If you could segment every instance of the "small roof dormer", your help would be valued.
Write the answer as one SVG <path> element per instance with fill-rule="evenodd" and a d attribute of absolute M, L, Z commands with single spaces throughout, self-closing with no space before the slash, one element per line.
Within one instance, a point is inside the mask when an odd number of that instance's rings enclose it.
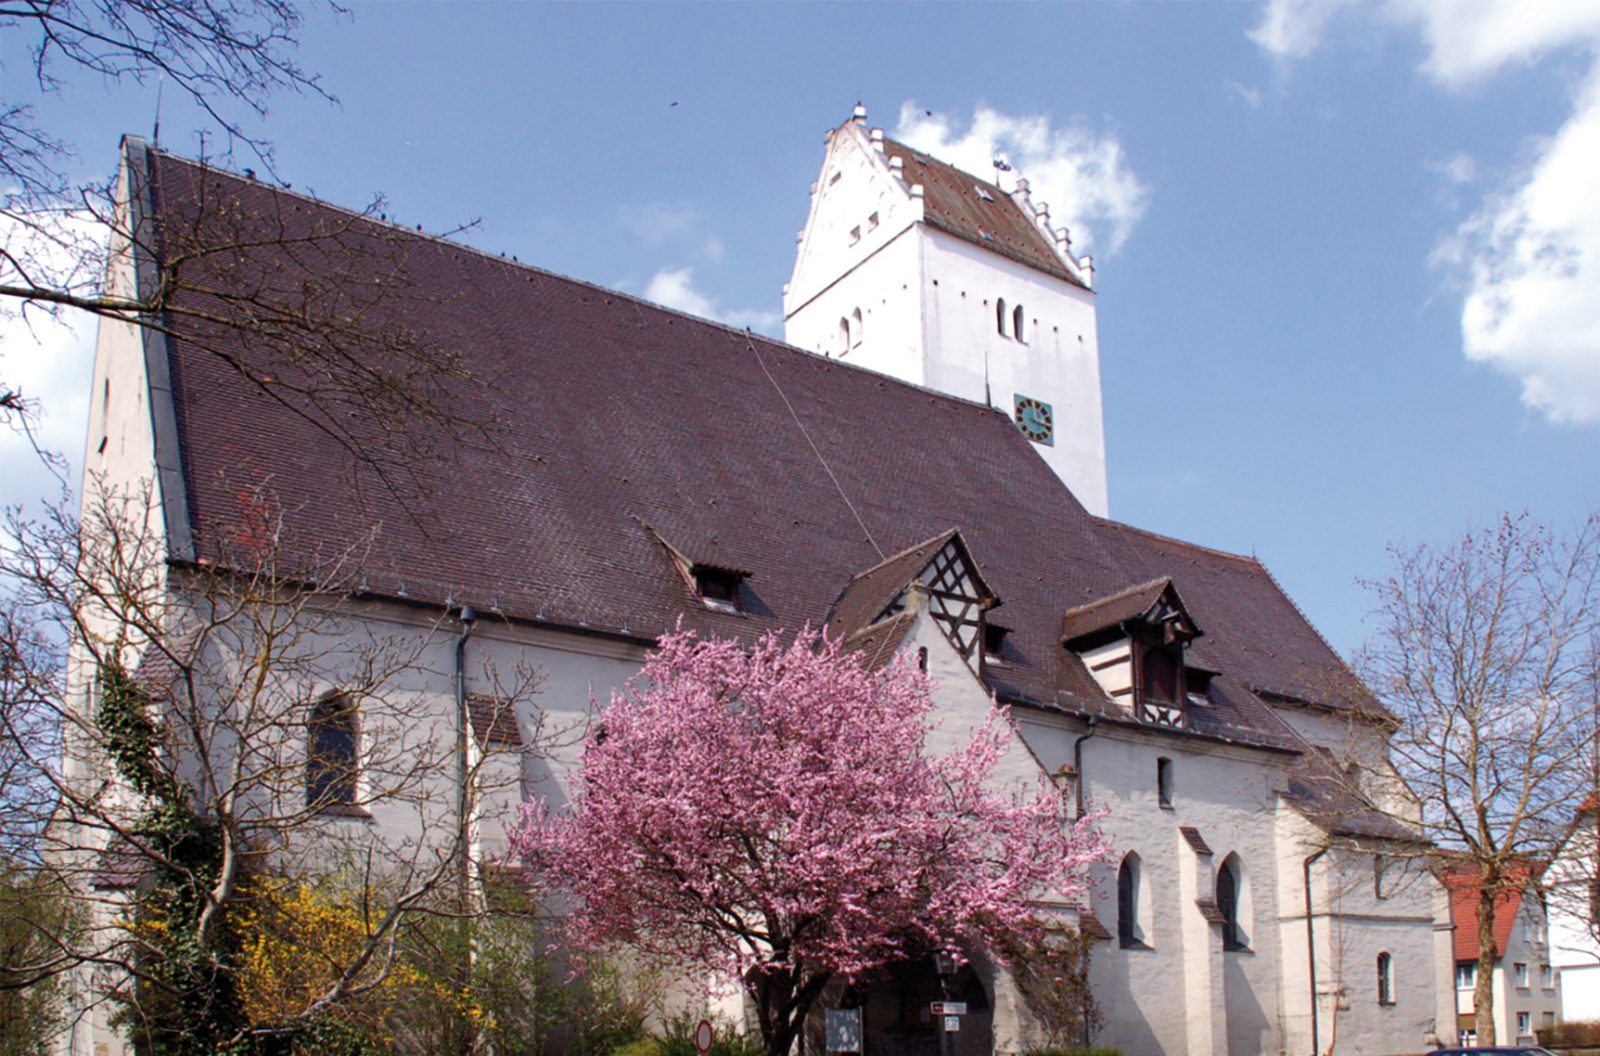
<path fill-rule="evenodd" d="M 1189 613 L 1170 578 L 1164 577 L 1135 585 L 1068 611 L 1062 619 L 1061 645 L 1079 655 L 1100 687 L 1133 718 L 1156 725 L 1180 728 L 1187 726 L 1185 711 L 1195 693 L 1203 694 L 1214 673 L 1185 664 L 1188 644 L 1203 634 Z"/>
<path fill-rule="evenodd" d="M 958 528 L 953 528 L 896 554 L 851 579 L 832 606 L 826 625 L 830 634 L 845 636 L 846 642 L 889 621 L 898 619 L 909 609 L 909 593 L 918 590 L 926 599 L 926 612 L 960 655 L 975 667 L 980 664 L 986 629 L 985 613 L 1001 604 L 979 571 Z"/>

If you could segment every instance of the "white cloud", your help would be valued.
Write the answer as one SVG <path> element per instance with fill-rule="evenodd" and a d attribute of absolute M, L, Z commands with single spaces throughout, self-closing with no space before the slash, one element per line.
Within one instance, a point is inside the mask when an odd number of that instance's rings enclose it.
<path fill-rule="evenodd" d="M 1146 208 L 1148 191 L 1130 169 L 1121 145 L 1112 134 L 1098 135 L 1077 124 L 1056 129 L 1048 115 L 1012 116 L 982 105 L 977 107 L 969 127 L 958 131 L 944 115 L 930 115 L 913 101 L 903 103 L 893 137 L 988 180 L 994 178 L 993 159 L 1003 156 L 1014 168 L 1014 174 L 1029 179 L 1033 200 L 1050 204 L 1053 224 L 1069 226 L 1076 248 L 1097 247 L 1113 253 L 1124 243 Z"/>
<path fill-rule="evenodd" d="M 698 214 L 692 206 L 656 202 L 622 208 L 618 215 L 618 221 L 625 228 L 647 242 L 658 243 L 690 233 L 698 223 Z"/>
<path fill-rule="evenodd" d="M 23 313 L 17 303 L 0 305 L 0 388 L 20 393 L 38 413 L 30 417 L 27 430 L 13 415 L 0 420 L 0 466 L 4 467 L 0 504 L 35 508 L 38 502 L 59 498 L 63 482 L 76 489 L 85 438 L 97 320 L 86 313 L 69 309 L 56 316 L 35 307 Z M 0 221 L 0 238 L 9 249 L 19 250 L 16 240 L 28 237 L 16 223 Z M 72 225 L 74 233 L 97 239 L 102 237 L 87 223 Z M 47 253 L 54 249 L 47 240 L 34 240 L 35 251 Z M 40 458 L 39 450 L 63 463 L 53 468 Z"/>
<path fill-rule="evenodd" d="M 1452 91 L 1465 88 L 1513 65 L 1528 65 L 1560 49 L 1588 53 L 1590 72 L 1574 86 L 1571 115 L 1551 137 L 1533 144 L 1533 160 L 1487 193 L 1477 211 L 1437 246 L 1432 261 L 1453 271 L 1463 284 L 1462 341 L 1467 358 L 1494 366 L 1521 382 L 1523 402 L 1555 423 L 1600 424 L 1600 198 L 1594 192 L 1600 130 L 1600 0 L 1557 0 L 1540 4 L 1516 0 L 1387 0 L 1375 5 L 1333 5 L 1310 0 L 1270 0 L 1250 38 L 1269 55 L 1282 61 L 1308 54 L 1327 31 L 1331 15 L 1364 14 L 1419 33 L 1427 50 L 1421 71 Z M 1453 185 L 1464 186 L 1478 179 L 1478 165 L 1463 153 L 1431 167 Z"/>
<path fill-rule="evenodd" d="M 774 336 L 781 321 L 781 315 L 777 310 L 726 309 L 721 306 L 717 298 L 696 288 L 694 284 L 692 267 L 659 270 L 649 281 L 642 295 L 647 300 L 694 315 L 719 321 L 736 327 L 746 327 Z"/>
<path fill-rule="evenodd" d="M 1325 26 L 1336 10 L 1336 5 L 1329 0 L 1270 0 L 1263 9 L 1261 21 L 1249 31 L 1248 36 L 1262 50 L 1278 59 L 1296 59 L 1310 54 L 1318 45 Z"/>
<path fill-rule="evenodd" d="M 1522 381 L 1522 400 L 1555 422 L 1600 424 L 1600 195 L 1595 194 L 1596 159 L 1600 157 L 1600 71 L 1594 71 L 1568 122 L 1545 144 L 1527 172 L 1465 222 L 1435 253 L 1436 262 L 1455 268 L 1468 288 L 1462 312 L 1463 345 L 1468 358 L 1491 364 Z"/>

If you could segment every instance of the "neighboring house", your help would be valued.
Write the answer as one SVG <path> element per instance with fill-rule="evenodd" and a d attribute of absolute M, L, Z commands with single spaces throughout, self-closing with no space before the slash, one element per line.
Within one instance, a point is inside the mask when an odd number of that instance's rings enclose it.
<path fill-rule="evenodd" d="M 1600 940 L 1597 936 L 1596 921 L 1600 921 L 1600 802 L 1592 795 L 1578 809 L 1567 843 L 1543 874 L 1549 914 L 1550 956 L 1560 983 L 1562 1018 L 1566 1022 L 1600 1020 Z"/>
<path fill-rule="evenodd" d="M 1515 868 L 1524 882 L 1504 889 L 1495 904 L 1493 1010 L 1497 1043 L 1534 1043 L 1536 1030 L 1553 1027 L 1562 1020 L 1562 976 L 1556 969 L 1544 899 L 1538 891 L 1539 878 L 1534 868 L 1523 862 Z M 1475 999 L 1478 965 L 1476 910 L 1480 888 L 1476 866 L 1464 864 L 1446 874 L 1454 933 L 1455 982 L 1458 1038 L 1463 1044 L 1476 1044 Z"/>
<path fill-rule="evenodd" d="M 1021 737 L 999 777 L 1025 787 L 1045 773 L 1097 812 L 1119 852 L 1086 904 L 1043 907 L 1098 938 L 1090 979 L 1106 1023 L 1096 1040 L 1136 1053 L 1414 1053 L 1451 1029 L 1447 909 L 1440 888 L 1410 862 L 1418 849 L 1403 798 L 1348 769 L 1352 757 L 1382 765 L 1386 716 L 1259 561 L 1107 521 L 1091 272 L 1028 199 L 924 157 L 853 121 L 835 131 L 787 302 L 792 335 L 832 319 L 840 342 L 815 354 L 431 237 L 355 218 L 335 207 L 126 141 L 123 173 L 134 220 L 159 232 L 196 229 L 208 202 L 225 202 L 237 231 L 262 235 L 256 262 L 283 283 L 328 284 L 313 255 L 276 248 L 272 231 L 330 222 L 375 240 L 436 295 L 380 304 L 398 328 L 459 352 L 483 387 L 470 394 L 499 424 L 491 444 L 461 443 L 424 418 L 414 425 L 435 457 L 406 508 L 280 390 L 249 381 L 187 339 L 180 321 L 163 336 L 102 324 L 94 380 L 88 488 L 156 489 L 150 523 L 173 570 L 212 566 L 254 528 L 241 495 L 268 491 L 283 519 L 281 567 L 296 568 L 378 533 L 361 558 L 356 634 L 403 642 L 417 657 L 386 695 L 436 715 L 439 738 L 453 728 L 456 659 L 467 694 L 487 693 L 493 671 L 538 668 L 542 689 L 511 718 L 466 711 L 478 741 L 527 741 L 577 722 L 635 671 L 654 639 L 676 626 L 740 639 L 822 625 L 874 664 L 909 650 L 937 679 L 938 744 L 964 736 L 994 697 L 1010 708 Z M 974 950 L 955 991 L 970 1002 L 960 1052 L 1021 1049 L 1040 1040 L 1037 1024 L 1004 972 Z M 867 996 L 868 1052 L 919 1051 L 935 1039 L 922 998 L 938 990 L 930 966 L 910 966 Z M 576 758 L 558 746 L 514 773 L 519 786 L 474 808 L 475 853 L 489 860 L 506 847 L 499 826 L 524 796 L 564 803 Z M 362 759 L 385 719 L 373 702 L 372 728 L 320 703 L 307 711 L 305 737 Z M 822 254 L 857 241 L 893 243 L 818 293 Z M 356 676 L 330 652 L 299 673 L 325 702 Z M 349 797 L 371 832 L 419 822 L 364 799 L 370 786 L 350 776 Z M 78 1052 L 118 1051 L 101 1017 L 77 1031 Z M 887 370 L 921 361 L 925 388 L 856 367 L 856 359 Z M 925 300 L 889 311 L 895 281 Z M 968 336 L 994 330 L 980 371 Z M 132 253 L 121 282 L 156 273 Z M 458 637 L 465 605 L 478 611 L 470 639 Z"/>

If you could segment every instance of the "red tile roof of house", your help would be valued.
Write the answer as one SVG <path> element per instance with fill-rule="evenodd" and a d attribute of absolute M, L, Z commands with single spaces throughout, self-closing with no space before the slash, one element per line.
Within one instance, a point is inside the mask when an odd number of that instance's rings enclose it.
<path fill-rule="evenodd" d="M 1140 582 L 1170 576 L 1206 637 L 1195 644 L 1197 663 L 1221 673 L 1189 729 L 1204 736 L 1291 749 L 1304 747 L 1256 693 L 1260 687 L 1331 707 L 1349 707 L 1356 681 L 1257 561 L 1155 536 L 1089 515 L 1001 410 L 950 397 L 610 291 L 389 225 L 152 150 L 156 226 L 163 232 L 193 231 L 220 204 L 230 231 L 261 239 L 259 249 L 187 261 L 187 278 L 219 287 L 257 280 L 265 290 L 337 292 L 340 279 L 314 250 L 317 230 L 339 227 L 374 250 L 340 258 L 371 289 L 386 281 L 397 293 L 359 310 L 458 358 L 473 378 L 433 377 L 441 401 L 496 424 L 487 436 L 455 436 L 431 417 L 373 424 L 354 406 L 344 421 L 378 448 L 400 427 L 419 451 L 401 495 L 316 422 L 318 412 L 282 383 L 302 367 L 262 355 L 228 330 L 205 331 L 174 315 L 167 344 L 183 482 L 196 559 L 220 561 L 255 529 L 257 489 L 266 489 L 285 520 L 286 566 L 309 569 L 356 546 L 367 593 L 434 607 L 465 603 L 514 619 L 645 642 L 675 626 L 748 639 L 765 631 L 820 626 L 850 580 L 902 550 L 958 527 L 985 580 L 1004 603 L 1008 663 L 990 667 L 990 686 L 1005 700 L 1120 716 L 1058 636 L 1065 612 Z M 713 612 L 695 598 L 661 539 L 701 562 L 753 573 L 740 586 L 741 613 Z M 409 369 L 377 345 L 356 355 L 354 367 L 378 375 Z M 184 292 L 185 302 L 206 307 L 212 299 Z M 227 360 L 250 361 L 248 379 Z"/>
<path fill-rule="evenodd" d="M 1451 919 L 1454 926 L 1454 949 L 1457 962 L 1478 960 L 1477 928 L 1477 906 L 1482 888 L 1480 868 L 1472 863 L 1464 863 L 1447 871 L 1444 880 L 1449 890 Z M 1537 870 L 1531 863 L 1514 859 L 1506 868 L 1506 874 L 1512 881 L 1503 885 L 1495 899 L 1494 911 L 1493 946 L 1494 955 L 1497 960 L 1508 946 L 1524 895 L 1535 878 Z"/>

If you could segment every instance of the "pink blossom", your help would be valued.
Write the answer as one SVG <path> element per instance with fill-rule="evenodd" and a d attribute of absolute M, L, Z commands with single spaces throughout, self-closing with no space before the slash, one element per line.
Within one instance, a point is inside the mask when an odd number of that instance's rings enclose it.
<path fill-rule="evenodd" d="M 588 950 L 620 943 L 743 980 L 756 1005 L 769 1053 L 784 1054 L 821 989 L 834 977 L 857 977 L 913 953 L 985 945 L 999 933 L 1035 933 L 1040 899 L 1072 898 L 1085 887 L 1087 867 L 1104 856 L 1104 844 L 1088 822 L 1066 822 L 1062 797 L 1044 777 L 1028 794 L 998 790 L 990 776 L 1012 741 L 1011 725 L 997 707 L 961 750 L 931 759 L 923 749 L 933 703 L 928 678 L 905 661 L 870 672 L 852 654 L 808 631 L 787 645 L 769 635 L 752 649 L 683 632 L 664 638 L 637 678 L 605 708 L 587 742 L 569 813 L 529 806 L 511 840 L 542 889 L 572 897 L 568 940 Z"/>

